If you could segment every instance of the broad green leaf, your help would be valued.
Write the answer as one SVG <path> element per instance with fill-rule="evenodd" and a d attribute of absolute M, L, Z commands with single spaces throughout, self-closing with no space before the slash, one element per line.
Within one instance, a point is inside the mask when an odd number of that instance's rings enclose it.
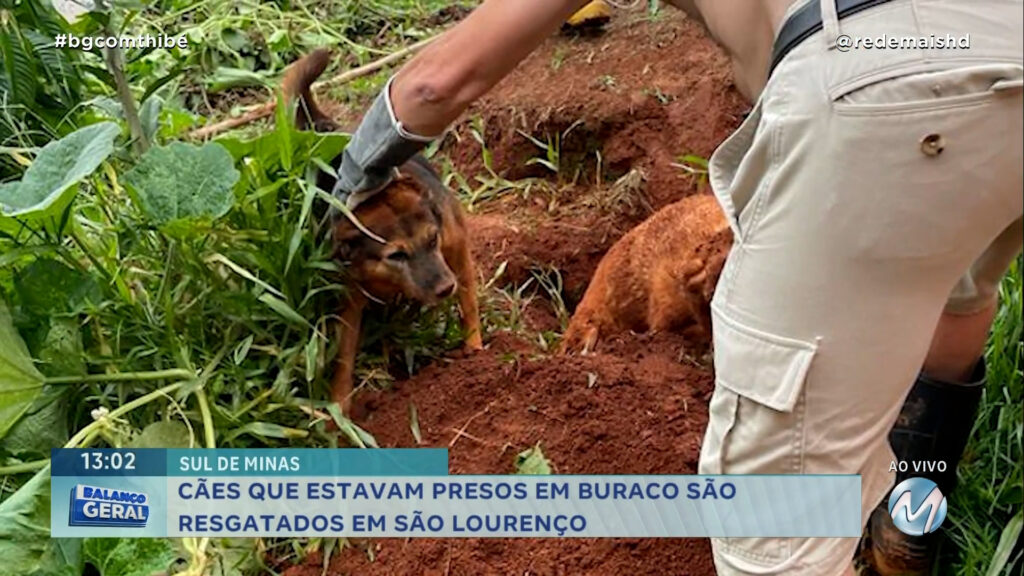
<path fill-rule="evenodd" d="M 223 146 L 213 143 L 197 146 L 175 141 L 167 146 L 151 148 L 135 167 L 125 175 L 124 180 L 136 193 L 144 214 L 160 225 L 187 222 L 202 218 L 216 219 L 227 213 L 234 203 L 233 187 L 240 177 L 239 172 L 234 168 L 231 156 Z"/>
<path fill-rule="evenodd" d="M 73 539 L 50 539 L 50 467 L 46 466 L 36 474 L 16 492 L 0 504 L 0 556 L 2 560 L 4 573 L 9 576 L 34 576 L 45 575 L 76 576 L 82 573 L 81 540 Z"/>
<path fill-rule="evenodd" d="M 159 421 L 151 423 L 144 428 L 139 436 L 135 437 L 128 445 L 134 448 L 193 448 L 195 443 L 193 436 L 188 427 L 180 421 Z"/>
<path fill-rule="evenodd" d="M 83 344 L 81 331 L 77 318 L 55 317 L 49 319 L 49 327 L 42 342 L 36 350 L 40 371 L 46 376 L 67 376 L 85 374 L 87 370 L 84 360 Z"/>
<path fill-rule="evenodd" d="M 101 295 L 99 286 L 88 273 L 72 268 L 61 262 L 50 259 L 38 259 L 25 268 L 15 279 L 15 288 L 22 311 L 32 317 L 45 317 L 53 314 L 79 312 L 82 305 L 89 301 L 99 303 Z"/>
<path fill-rule="evenodd" d="M 180 557 L 170 540 L 154 538 L 90 538 L 85 540 L 82 551 L 85 561 L 95 566 L 102 576 L 148 576 L 159 573 L 167 574 L 172 564 Z"/>
<path fill-rule="evenodd" d="M 34 365 L 25 345 L 20 336 L 15 330 L 7 306 L 0 301 L 0 438 L 3 438 L 10 429 L 32 405 L 42 390 L 44 378 Z"/>
<path fill-rule="evenodd" d="M 76 184 L 89 175 L 111 154 L 114 148 L 114 140 L 120 131 L 114 122 L 103 122 L 80 129 L 43 147 L 20 181 L 0 184 L 0 215 L 27 218 L 58 213 L 70 202 Z"/>
<path fill-rule="evenodd" d="M 63 446 L 69 440 L 66 397 L 69 387 L 65 386 L 47 386 L 33 404 L 0 441 L 0 448 L 24 461 L 48 458 L 51 448 Z"/>
<path fill-rule="evenodd" d="M 547 475 L 551 474 L 550 464 L 542 452 L 539 442 L 537 445 L 522 452 L 517 455 L 515 464 L 516 474 L 533 475 Z"/>

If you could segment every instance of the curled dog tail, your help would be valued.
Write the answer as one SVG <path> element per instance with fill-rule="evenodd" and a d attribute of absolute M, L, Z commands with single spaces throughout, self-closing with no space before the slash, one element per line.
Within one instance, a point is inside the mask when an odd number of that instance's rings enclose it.
<path fill-rule="evenodd" d="M 324 132 L 336 131 L 340 128 L 330 117 L 321 110 L 311 92 L 310 86 L 323 72 L 329 63 L 331 55 L 329 50 L 322 48 L 310 53 L 288 66 L 285 72 L 282 84 L 282 92 L 289 105 L 297 100 L 298 104 L 296 108 L 296 126 L 300 129 L 308 129 L 312 127 L 315 131 Z"/>

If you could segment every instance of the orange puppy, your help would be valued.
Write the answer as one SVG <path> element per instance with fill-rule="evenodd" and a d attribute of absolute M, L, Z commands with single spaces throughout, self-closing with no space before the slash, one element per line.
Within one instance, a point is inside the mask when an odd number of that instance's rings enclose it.
<path fill-rule="evenodd" d="M 594 350 L 599 338 L 621 332 L 674 331 L 705 338 L 710 335 L 710 298 L 731 242 L 731 232 L 716 199 L 709 195 L 698 195 L 686 198 L 661 209 L 617 241 L 602 259 L 581 302 L 574 313 L 562 343 L 562 351 L 584 353 Z"/>

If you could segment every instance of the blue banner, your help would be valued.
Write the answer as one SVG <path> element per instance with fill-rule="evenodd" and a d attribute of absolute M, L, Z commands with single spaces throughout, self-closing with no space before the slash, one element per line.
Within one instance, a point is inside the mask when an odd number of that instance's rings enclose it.
<path fill-rule="evenodd" d="M 446 450 L 171 450 L 163 451 L 165 475 L 113 476 L 102 474 L 66 474 L 80 464 L 63 464 L 52 476 L 51 530 L 53 537 L 255 537 L 850 537 L 860 537 L 861 477 L 854 475 L 759 475 L 747 476 L 603 475 L 448 475 Z M 141 469 L 141 451 L 129 451 L 136 454 L 135 472 L 152 472 L 160 467 Z M 74 454 L 54 454 L 68 462 L 89 461 Z"/>
<path fill-rule="evenodd" d="M 51 449 L 51 475 L 75 477 L 120 476 L 296 476 L 423 476 L 448 475 L 448 455 L 446 449 L 429 448 L 419 449 L 344 449 Z"/>

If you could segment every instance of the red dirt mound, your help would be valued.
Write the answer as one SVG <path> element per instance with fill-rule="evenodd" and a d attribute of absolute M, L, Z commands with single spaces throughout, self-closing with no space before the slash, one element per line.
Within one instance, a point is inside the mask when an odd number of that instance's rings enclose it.
<path fill-rule="evenodd" d="M 651 473 L 696 474 L 697 455 L 707 417 L 706 405 L 713 385 L 710 371 L 678 361 L 683 341 L 672 335 L 640 336 L 608 342 L 608 352 L 584 357 L 537 357 L 535 348 L 510 335 L 497 335 L 484 352 L 428 368 L 389 391 L 361 393 L 356 410 L 366 415 L 361 422 L 383 446 L 417 446 L 410 428 L 409 405 L 416 407 L 423 445 L 449 447 L 451 474 L 512 473 L 517 452 L 539 443 L 556 473 L 629 474 Z M 710 552 L 707 540 L 567 539 L 500 539 L 416 540 L 377 539 L 347 549 L 331 562 L 329 574 L 391 575 L 442 574 L 474 576 L 495 574 L 536 575 L 586 574 L 603 575 L 712 575 Z M 310 576 L 321 573 L 321 559 L 312 556 L 304 565 L 289 568 L 285 576 Z M 365 545 L 372 546 L 374 561 L 369 561 Z"/>
<path fill-rule="evenodd" d="M 690 154 L 704 158 L 738 125 L 747 107 L 734 88 L 727 59 L 699 27 L 676 10 L 667 9 L 653 22 L 638 12 L 620 13 L 602 36 L 553 37 L 471 109 L 452 131 L 443 149 L 458 171 L 475 186 L 474 176 L 489 176 L 483 165 L 484 151 L 472 132 L 483 124 L 483 137 L 494 170 L 508 179 L 543 177 L 555 192 L 510 193 L 481 207 L 485 217 L 473 219 L 470 224 L 480 267 L 485 276 L 506 263 L 505 281 L 519 284 L 530 277 L 531 268 L 553 267 L 562 273 L 568 305 L 575 306 L 601 257 L 618 238 L 657 209 L 698 191 L 701 179 L 679 167 L 681 157 Z M 558 140 L 560 175 L 529 161 L 546 155 L 524 132 L 543 142 Z"/>
<path fill-rule="evenodd" d="M 672 164 L 688 153 L 706 158 L 739 121 L 748 107 L 733 87 L 728 60 L 697 25 L 676 10 L 666 9 L 653 22 L 638 12 L 619 13 L 606 34 L 595 36 L 553 37 L 467 112 L 465 120 L 455 126 L 446 149 L 457 167 L 468 176 L 483 172 L 482 146 L 470 133 L 476 117 L 483 119 L 485 144 L 493 157 L 493 168 L 510 179 L 548 174 L 547 168 L 527 164 L 531 158 L 542 157 L 544 152 L 519 132 L 524 132 L 543 142 L 559 134 L 561 167 L 583 165 L 581 181 L 594 185 L 598 151 L 602 159 L 602 179 L 611 181 L 637 167 L 647 176 L 644 191 L 655 210 L 696 190 L 695 180 L 686 172 Z"/>

